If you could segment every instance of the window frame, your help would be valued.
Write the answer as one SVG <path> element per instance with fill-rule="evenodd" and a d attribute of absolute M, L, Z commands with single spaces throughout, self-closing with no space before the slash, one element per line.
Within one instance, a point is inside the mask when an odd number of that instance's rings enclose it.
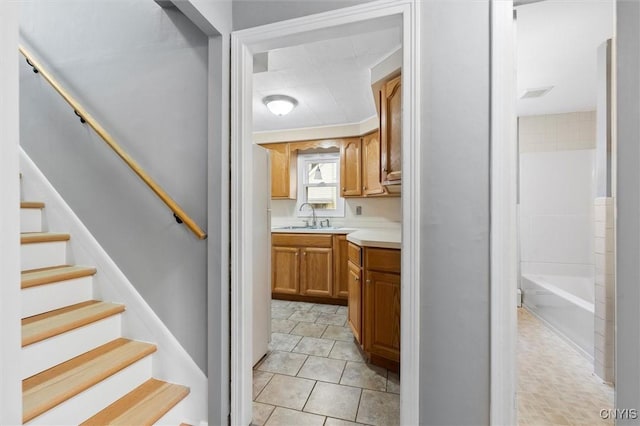
<path fill-rule="evenodd" d="M 329 153 L 299 153 L 297 160 L 297 169 L 298 179 L 296 209 L 296 217 L 303 218 L 313 217 L 310 209 L 306 208 L 300 211 L 300 206 L 308 202 L 306 196 L 307 192 L 305 188 L 309 187 L 336 186 L 336 206 L 335 210 L 323 209 L 316 208 L 316 217 L 345 217 L 345 200 L 340 194 L 339 190 L 341 183 L 340 156 L 340 152 L 331 152 Z M 306 165 L 310 162 L 334 162 L 336 165 L 336 183 L 323 185 L 313 184 L 309 184 L 307 180 Z"/>

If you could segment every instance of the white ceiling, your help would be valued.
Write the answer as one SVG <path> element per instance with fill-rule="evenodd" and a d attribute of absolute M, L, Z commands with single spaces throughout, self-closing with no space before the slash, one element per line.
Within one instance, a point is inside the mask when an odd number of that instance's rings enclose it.
<path fill-rule="evenodd" d="M 253 74 L 253 125 L 256 132 L 294 129 L 359 123 L 373 117 L 376 113 L 370 78 L 370 68 L 401 46 L 401 32 L 399 26 L 379 30 L 309 43 L 268 51 L 268 71 Z M 264 97 L 276 94 L 282 94 L 294 97 L 299 103 L 289 115 L 278 117 L 270 113 L 262 101 Z"/>
<path fill-rule="evenodd" d="M 517 107 L 518 115 L 533 115 L 592 110 L 596 109 L 597 59 L 597 47 L 613 36 L 613 20 L 614 4 L 612 0 L 548 0 L 517 7 L 517 92 L 518 98 Z M 527 89 L 554 86 L 549 93 L 539 98 L 519 99 Z"/>

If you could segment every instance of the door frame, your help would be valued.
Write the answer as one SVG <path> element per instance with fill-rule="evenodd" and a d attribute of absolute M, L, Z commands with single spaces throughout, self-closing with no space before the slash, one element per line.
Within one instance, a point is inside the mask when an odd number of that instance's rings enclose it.
<path fill-rule="evenodd" d="M 374 19 L 400 15 L 403 25 L 403 108 L 405 112 L 403 123 L 403 186 L 402 209 L 403 213 L 402 242 L 401 337 L 404 346 L 401 355 L 402 370 L 410 372 L 401 378 L 401 424 L 419 424 L 420 296 L 420 198 L 421 169 L 420 164 L 420 67 L 420 0 L 382 0 L 234 32 L 231 36 L 232 59 L 231 82 L 231 301 L 231 424 L 246 425 L 252 421 L 252 285 L 252 186 L 252 87 L 252 52 L 282 47 L 285 39 L 311 32 L 327 33 L 335 27 Z"/>
<path fill-rule="evenodd" d="M 490 423 L 494 425 L 517 424 L 516 396 L 517 382 L 516 362 L 517 350 L 517 312 L 516 301 L 518 273 L 517 242 L 517 167 L 516 84 L 514 6 L 512 0 L 491 0 L 491 184 L 490 291 L 490 337 L 490 366 Z"/>

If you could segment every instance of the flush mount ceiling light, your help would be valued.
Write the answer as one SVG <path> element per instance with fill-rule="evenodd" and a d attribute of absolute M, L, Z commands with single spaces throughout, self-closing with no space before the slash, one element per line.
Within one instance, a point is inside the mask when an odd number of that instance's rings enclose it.
<path fill-rule="evenodd" d="M 295 98 L 289 96 L 283 95 L 272 95 L 264 98 L 263 102 L 272 114 L 279 116 L 283 116 L 291 112 L 294 107 L 299 103 Z"/>
<path fill-rule="evenodd" d="M 523 99 L 537 98 L 546 95 L 555 86 L 546 86 L 548 87 L 534 88 L 530 88 L 526 90 L 520 98 Z"/>

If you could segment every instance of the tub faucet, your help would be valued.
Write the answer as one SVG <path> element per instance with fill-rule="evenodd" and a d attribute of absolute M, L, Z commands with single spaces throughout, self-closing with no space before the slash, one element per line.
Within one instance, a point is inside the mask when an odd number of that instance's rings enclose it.
<path fill-rule="evenodd" d="M 312 227 L 316 227 L 317 226 L 316 213 L 315 209 L 313 205 L 307 202 L 305 202 L 300 206 L 299 211 L 303 211 L 302 210 L 305 205 L 308 205 L 312 210 L 312 224 L 311 222 Z"/>

